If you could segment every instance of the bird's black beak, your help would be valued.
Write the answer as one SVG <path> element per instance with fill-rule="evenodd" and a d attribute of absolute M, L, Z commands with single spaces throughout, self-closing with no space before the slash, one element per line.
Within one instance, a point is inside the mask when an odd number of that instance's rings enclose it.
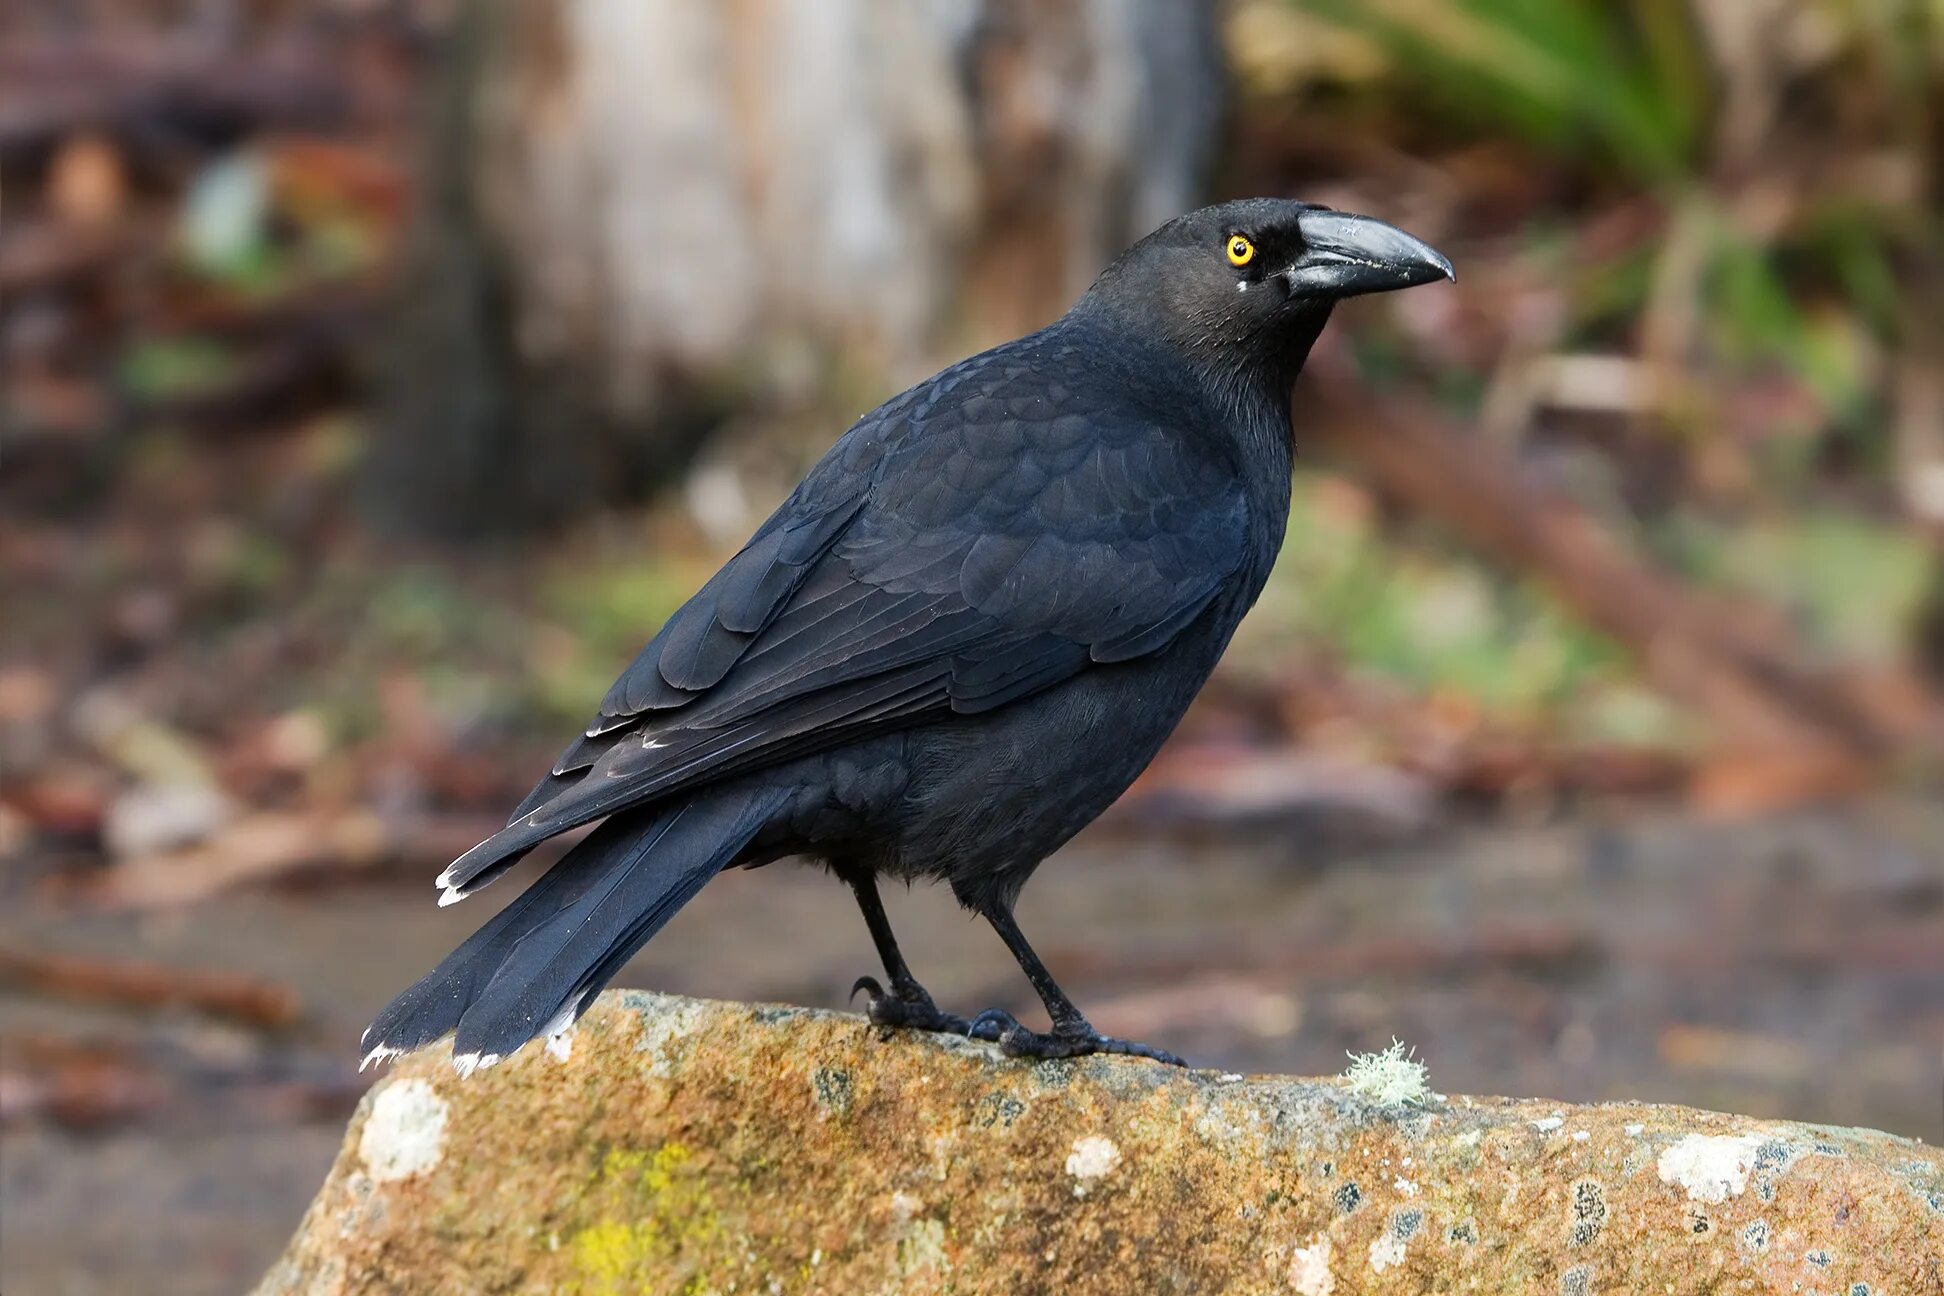
<path fill-rule="evenodd" d="M 1422 241 L 1395 227 L 1369 217 L 1320 209 L 1304 212 L 1296 221 L 1306 249 L 1283 273 L 1293 296 L 1345 297 L 1400 289 L 1437 281 L 1456 279 L 1450 260 Z"/>

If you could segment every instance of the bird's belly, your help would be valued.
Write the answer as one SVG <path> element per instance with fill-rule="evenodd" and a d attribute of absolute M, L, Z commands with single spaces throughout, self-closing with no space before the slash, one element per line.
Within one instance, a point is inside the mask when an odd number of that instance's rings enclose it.
<path fill-rule="evenodd" d="M 754 841 L 743 862 L 753 865 L 796 854 L 901 877 L 949 880 L 961 901 L 974 906 L 984 897 L 1010 902 L 1038 863 L 1106 809 L 1145 769 L 1205 683 L 1257 588 L 1254 582 L 1217 607 L 1163 652 L 1115 665 L 1094 665 L 1046 690 L 985 714 L 932 717 L 911 728 L 824 753 L 759 777 L 797 786 L 789 807 Z"/>
<path fill-rule="evenodd" d="M 901 801 L 881 867 L 907 876 L 947 877 L 966 901 L 988 887 L 1010 898 L 1040 861 L 1104 811 L 1148 765 L 1206 679 L 1208 670 L 1170 654 L 1112 667 L 1097 667 L 1032 699 L 988 715 L 958 717 L 908 736 L 912 776 Z"/>

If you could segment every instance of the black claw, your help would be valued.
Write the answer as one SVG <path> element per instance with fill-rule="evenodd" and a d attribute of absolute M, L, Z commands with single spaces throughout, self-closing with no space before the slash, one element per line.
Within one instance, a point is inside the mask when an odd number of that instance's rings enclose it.
<path fill-rule="evenodd" d="M 962 1017 L 940 1011 L 921 987 L 899 984 L 888 993 L 874 977 L 860 976 L 852 987 L 850 1000 L 861 992 L 867 994 L 866 1015 L 874 1024 L 888 1028 L 904 1028 L 956 1034 L 963 1034 L 968 1026 Z"/>
<path fill-rule="evenodd" d="M 989 1009 L 975 1016 L 967 1025 L 966 1036 L 992 1042 L 1002 1041 L 1008 1034 L 1023 1030 L 1021 1024 L 1009 1013 L 1000 1009 Z"/>

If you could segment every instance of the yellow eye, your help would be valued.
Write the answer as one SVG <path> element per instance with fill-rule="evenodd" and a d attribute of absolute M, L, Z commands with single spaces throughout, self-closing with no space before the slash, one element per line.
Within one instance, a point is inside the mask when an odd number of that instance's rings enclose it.
<path fill-rule="evenodd" d="M 1237 233 L 1229 238 L 1226 249 L 1227 257 L 1231 264 L 1238 267 L 1247 265 L 1255 256 L 1255 245 L 1246 237 Z"/>

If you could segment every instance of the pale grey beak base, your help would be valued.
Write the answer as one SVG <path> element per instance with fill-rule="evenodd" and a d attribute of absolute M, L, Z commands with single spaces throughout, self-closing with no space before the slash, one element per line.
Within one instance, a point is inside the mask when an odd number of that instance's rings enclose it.
<path fill-rule="evenodd" d="M 1450 260 L 1421 240 L 1393 226 L 1366 216 L 1319 210 L 1304 213 L 1297 222 L 1306 250 L 1284 273 L 1293 295 L 1344 297 L 1401 289 L 1441 280 L 1456 280 Z"/>

